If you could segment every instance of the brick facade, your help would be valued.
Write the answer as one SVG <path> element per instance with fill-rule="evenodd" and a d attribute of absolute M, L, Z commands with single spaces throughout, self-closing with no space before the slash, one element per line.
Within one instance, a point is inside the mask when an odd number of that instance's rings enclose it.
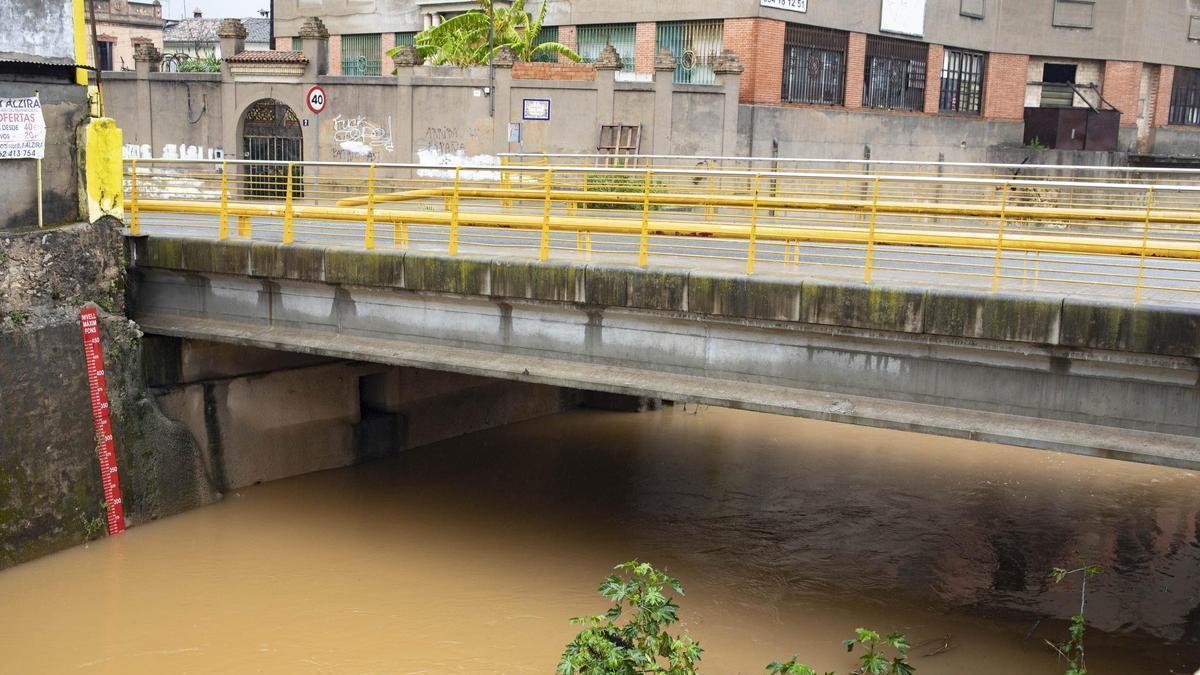
<path fill-rule="evenodd" d="M 292 37 L 287 37 L 277 36 L 275 39 L 275 44 L 274 49 L 280 51 L 291 50 L 291 45 Z"/>
<path fill-rule="evenodd" d="M 635 73 L 653 73 L 657 41 L 657 24 L 653 22 L 642 22 L 636 24 L 635 45 Z"/>
<path fill-rule="evenodd" d="M 783 61 L 783 46 L 786 24 L 782 21 L 757 18 L 742 18 L 738 19 L 725 19 L 723 27 L 723 46 L 735 52 L 745 69 L 741 76 L 739 99 L 741 103 L 779 104 L 781 100 Z"/>
<path fill-rule="evenodd" d="M 557 41 L 573 51 L 577 51 L 578 47 L 577 40 L 577 30 L 575 25 L 562 25 L 558 27 L 558 39 Z M 559 63 L 572 63 L 565 56 L 559 55 L 558 60 Z"/>
<path fill-rule="evenodd" d="M 572 63 L 562 63 L 519 62 L 513 65 L 512 75 L 513 79 L 532 80 L 555 80 L 594 81 L 596 72 L 593 64 Z"/>
<path fill-rule="evenodd" d="M 940 45 L 930 44 L 928 48 L 924 112 L 931 114 L 938 114 L 940 107 L 941 85 L 941 74 L 944 57 L 944 46 Z"/>
<path fill-rule="evenodd" d="M 341 35 L 330 35 L 328 42 L 328 74 L 333 75 L 338 75 L 342 74 L 342 64 Z"/>
<path fill-rule="evenodd" d="M 1136 125 L 1140 109 L 1140 86 L 1143 66 L 1142 62 L 1118 61 L 1106 61 L 1101 91 L 1104 98 L 1115 108 L 1121 111 L 1120 125 L 1131 126 Z"/>
<path fill-rule="evenodd" d="M 1175 67 L 1171 65 L 1161 65 L 1156 90 L 1152 126 L 1157 127 L 1167 126 L 1169 122 L 1170 107 Z"/>
<path fill-rule="evenodd" d="M 392 59 L 387 52 L 395 47 L 395 32 L 387 32 L 381 34 L 381 75 L 387 75 L 391 73 L 393 63 Z"/>
<path fill-rule="evenodd" d="M 1029 55 L 990 53 L 986 59 L 982 117 L 987 119 L 1010 120 L 1019 121 L 1024 119 L 1026 87 L 1029 65 Z"/>
<path fill-rule="evenodd" d="M 853 32 L 848 35 L 848 40 L 845 91 L 845 107 L 849 109 L 861 109 L 864 89 L 867 35 Z"/>

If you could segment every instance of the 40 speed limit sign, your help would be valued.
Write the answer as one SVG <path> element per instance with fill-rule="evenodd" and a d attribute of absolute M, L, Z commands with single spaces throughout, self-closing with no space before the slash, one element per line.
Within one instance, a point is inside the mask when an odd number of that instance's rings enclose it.
<path fill-rule="evenodd" d="M 308 90 L 306 100 L 307 106 L 312 113 L 319 114 L 325 109 L 327 101 L 326 92 L 321 86 L 313 86 Z"/>

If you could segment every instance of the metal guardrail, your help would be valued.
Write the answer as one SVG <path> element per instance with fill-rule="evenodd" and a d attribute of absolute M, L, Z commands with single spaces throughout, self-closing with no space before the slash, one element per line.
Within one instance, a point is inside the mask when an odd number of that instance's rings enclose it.
<path fill-rule="evenodd" d="M 992 290 L 1064 290 L 1188 302 L 1200 301 L 1200 186 L 1175 182 L 1080 181 L 1039 178 L 1012 179 L 824 171 L 776 171 L 521 165 L 444 167 L 414 165 L 182 160 L 131 160 L 126 163 L 127 212 L 131 231 L 167 231 L 226 239 L 322 242 L 371 249 L 381 246 L 462 253 L 535 255 L 540 261 L 556 257 L 701 266 L 751 274 L 765 270 L 858 279 L 958 285 Z"/>

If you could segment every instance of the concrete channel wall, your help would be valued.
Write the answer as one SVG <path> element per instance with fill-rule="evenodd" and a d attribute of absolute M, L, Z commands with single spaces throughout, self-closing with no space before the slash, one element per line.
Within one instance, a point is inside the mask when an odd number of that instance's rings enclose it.
<path fill-rule="evenodd" d="M 1200 466 L 1200 311 L 1145 305 L 1106 305 L 1076 297 L 992 295 L 959 291 L 840 284 L 793 277 L 718 275 L 682 270 L 481 258 L 152 237 L 134 239 L 134 314 L 148 332 L 625 394 L 683 400 L 1168 464 Z"/>

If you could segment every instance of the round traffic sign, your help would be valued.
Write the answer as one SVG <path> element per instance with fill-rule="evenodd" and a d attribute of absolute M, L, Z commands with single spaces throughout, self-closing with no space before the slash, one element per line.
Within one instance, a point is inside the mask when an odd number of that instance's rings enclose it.
<path fill-rule="evenodd" d="M 306 103 L 311 112 L 315 114 L 320 114 L 325 108 L 327 100 L 326 94 L 323 88 L 319 86 L 313 86 L 308 90 Z"/>

